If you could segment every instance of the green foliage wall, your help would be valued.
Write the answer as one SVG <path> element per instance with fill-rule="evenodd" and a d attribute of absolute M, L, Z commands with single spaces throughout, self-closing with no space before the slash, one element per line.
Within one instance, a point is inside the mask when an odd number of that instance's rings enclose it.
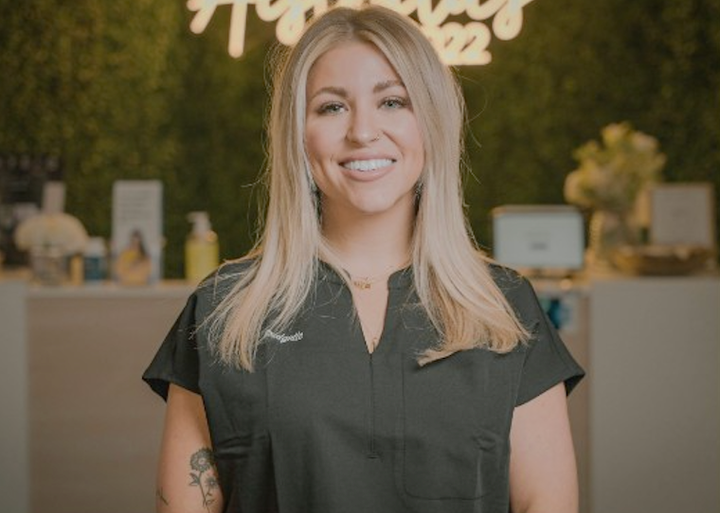
<path fill-rule="evenodd" d="M 471 118 L 469 146 L 472 168 L 478 180 L 468 180 L 467 195 L 472 223 L 480 241 L 489 243 L 488 207 L 511 203 L 561 203 L 565 175 L 577 166 L 571 157 L 573 149 L 589 139 L 598 139 L 600 128 L 611 122 L 627 120 L 646 133 L 656 136 L 668 158 L 664 174 L 668 181 L 712 181 L 720 191 L 720 5 L 711 0 L 656 1 L 652 0 L 607 0 L 603 2 L 563 0 L 537 0 L 525 8 L 525 25 L 517 39 L 494 46 L 494 62 L 483 68 L 461 68 Z"/>
<path fill-rule="evenodd" d="M 81 218 L 92 234 L 110 236 L 110 191 L 114 179 L 160 178 L 165 185 L 167 251 L 166 274 L 172 277 L 182 274 L 182 245 L 189 227 L 184 216 L 191 210 L 208 210 L 220 239 L 223 258 L 235 257 L 250 248 L 257 216 L 259 188 L 255 185 L 264 164 L 263 122 L 267 105 L 265 57 L 274 39 L 274 25 L 257 21 L 250 6 L 245 56 L 235 61 L 226 54 L 230 7 L 220 7 L 203 35 L 193 36 L 187 28 L 191 17 L 183 1 L 119 0 L 112 2 L 42 0 L 0 1 L 0 151 L 55 152 L 63 158 L 68 186 L 68 210 Z M 564 175 L 573 169 L 572 150 L 588 139 L 596 138 L 602 125 L 628 119 L 638 128 L 659 138 L 668 159 L 665 175 L 669 181 L 708 180 L 720 187 L 720 6 L 713 0 L 604 0 L 536 0 L 524 8 L 524 30 L 513 41 L 492 41 L 493 62 L 485 67 L 458 67 L 469 108 L 468 158 L 473 173 L 467 177 L 466 195 L 471 223 L 481 244 L 491 245 L 488 210 L 503 203 L 561 203 Z"/>

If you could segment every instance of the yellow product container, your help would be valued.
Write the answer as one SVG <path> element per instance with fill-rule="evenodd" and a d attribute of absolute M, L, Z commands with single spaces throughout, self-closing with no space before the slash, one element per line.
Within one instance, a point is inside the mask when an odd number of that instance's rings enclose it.
<path fill-rule="evenodd" d="M 188 216 L 188 220 L 194 225 L 191 232 L 188 236 L 185 245 L 185 275 L 187 280 L 192 283 L 196 284 L 215 270 L 219 264 L 219 247 L 217 234 L 212 230 L 207 212 L 191 212 Z"/>

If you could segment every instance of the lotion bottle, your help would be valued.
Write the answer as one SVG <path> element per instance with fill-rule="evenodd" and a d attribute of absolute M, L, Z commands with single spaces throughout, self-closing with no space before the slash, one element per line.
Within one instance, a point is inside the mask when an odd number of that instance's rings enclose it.
<path fill-rule="evenodd" d="M 212 231 L 208 213 L 202 211 L 188 213 L 188 220 L 193 224 L 192 229 L 186 240 L 185 247 L 185 271 L 186 279 L 193 284 L 197 284 L 215 270 L 219 264 L 219 248 L 217 234 Z"/>

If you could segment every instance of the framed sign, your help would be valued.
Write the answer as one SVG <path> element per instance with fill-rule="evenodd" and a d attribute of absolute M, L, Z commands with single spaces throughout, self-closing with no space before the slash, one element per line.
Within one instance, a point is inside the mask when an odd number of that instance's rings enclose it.
<path fill-rule="evenodd" d="M 113 277 L 120 283 L 126 285 L 145 285 L 153 283 L 162 278 L 163 215 L 162 202 L 163 189 L 160 180 L 142 180 L 132 181 L 119 180 L 113 184 L 112 229 Z"/>
<path fill-rule="evenodd" d="M 505 205 L 494 209 L 492 213 L 493 221 L 494 257 L 499 263 L 510 266 L 530 274 L 563 276 L 579 270 L 584 266 L 584 232 L 582 215 L 575 207 L 563 205 Z"/>
<path fill-rule="evenodd" d="M 650 191 L 651 231 L 651 243 L 661 245 L 676 245 L 697 246 L 709 248 L 715 248 L 717 244 L 715 217 L 716 200 L 713 184 L 705 182 L 688 183 L 659 184 L 652 187 Z"/>

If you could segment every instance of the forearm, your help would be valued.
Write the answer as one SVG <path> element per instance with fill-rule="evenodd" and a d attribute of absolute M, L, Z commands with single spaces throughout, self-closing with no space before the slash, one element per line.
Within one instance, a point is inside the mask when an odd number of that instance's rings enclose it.
<path fill-rule="evenodd" d="M 213 454 L 201 399 L 194 394 L 175 387 L 171 387 L 158 469 L 156 491 L 156 512 L 161 513 L 216 513 L 222 510 L 223 501 Z"/>
<path fill-rule="evenodd" d="M 156 510 L 160 513 L 175 513 L 204 511 L 213 513 L 222 510 L 222 497 L 219 485 L 217 472 L 211 450 L 207 447 L 202 447 L 183 460 L 175 464 L 171 461 L 162 461 L 158 476 L 156 495 Z"/>

